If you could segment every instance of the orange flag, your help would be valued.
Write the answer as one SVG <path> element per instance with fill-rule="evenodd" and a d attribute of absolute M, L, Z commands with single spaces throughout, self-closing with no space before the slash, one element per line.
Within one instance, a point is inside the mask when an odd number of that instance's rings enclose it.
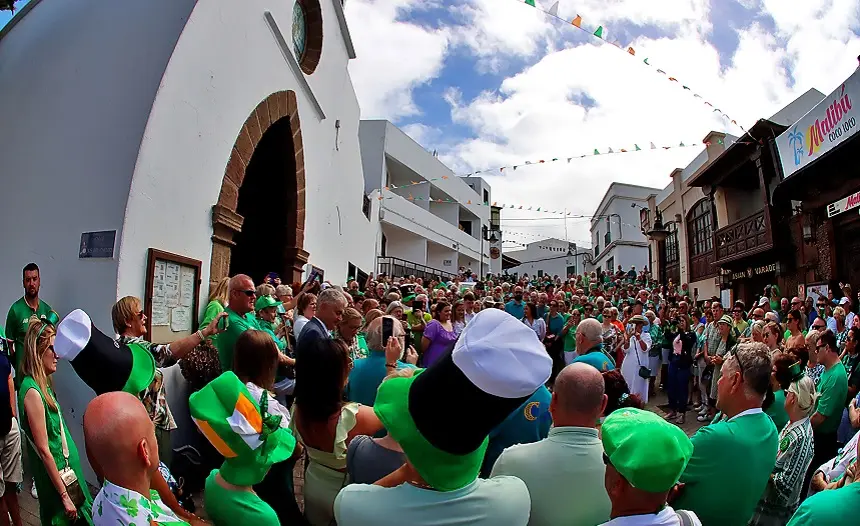
<path fill-rule="evenodd" d="M 632 55 L 635 55 L 635 51 L 634 48 L 630 47 L 628 47 L 627 52 Z"/>
<path fill-rule="evenodd" d="M 571 24 L 579 28 L 581 28 L 582 19 L 580 15 L 578 15 L 572 20 Z"/>

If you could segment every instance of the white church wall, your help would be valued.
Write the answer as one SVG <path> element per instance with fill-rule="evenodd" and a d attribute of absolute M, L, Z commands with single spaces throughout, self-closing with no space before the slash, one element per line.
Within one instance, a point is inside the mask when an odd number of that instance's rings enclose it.
<path fill-rule="evenodd" d="M 78 259 L 81 232 L 117 229 L 115 255 L 119 253 L 127 197 L 141 139 L 162 74 L 193 5 L 194 0 L 157 0 L 150 2 L 107 2 L 92 0 L 30 2 L 34 4 L 28 13 L 7 29 L 0 42 L 0 170 L 5 198 L 0 214 L 4 230 L 4 248 L 0 255 L 0 307 L 4 312 L 22 293 L 21 268 L 32 260 L 41 266 L 42 283 L 41 296 L 63 316 L 76 307 L 88 310 L 99 329 L 111 334 L 110 309 L 117 296 L 116 278 L 119 259 Z M 93 395 L 67 364 L 62 362 L 55 377 L 55 387 L 74 439 L 83 448 L 81 418 L 85 405 Z M 142 291 L 142 279 L 134 293 Z"/>

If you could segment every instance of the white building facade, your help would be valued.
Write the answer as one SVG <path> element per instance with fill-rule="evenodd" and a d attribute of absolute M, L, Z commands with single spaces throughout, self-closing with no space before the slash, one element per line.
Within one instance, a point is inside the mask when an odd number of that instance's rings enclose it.
<path fill-rule="evenodd" d="M 379 202 L 379 229 L 376 252 L 380 257 L 379 270 L 397 274 L 438 275 L 445 277 L 456 274 L 460 268 L 471 269 L 476 278 L 501 269 L 501 258 L 490 258 L 490 242 L 483 237 L 490 235 L 491 201 L 491 187 L 480 177 L 458 177 L 436 157 L 391 123 L 384 120 L 362 120 L 359 133 L 366 192 Z M 494 232 L 498 240 L 501 233 Z"/>
<path fill-rule="evenodd" d="M 0 156 L 6 201 L 0 215 L 7 228 L 0 269 L 7 278 L 0 286 L 0 304 L 8 306 L 21 296 L 21 268 L 31 260 L 41 266 L 42 297 L 62 315 L 82 307 L 105 333 L 111 333 L 110 308 L 118 298 L 128 295 L 146 298 L 149 249 L 167 252 L 200 262 L 194 326 L 208 300 L 209 284 L 241 271 L 259 281 L 267 271 L 279 272 L 286 282 L 298 281 L 307 263 L 325 270 L 326 279 L 343 283 L 351 266 L 372 272 L 378 203 L 365 198 L 358 137 L 359 108 L 346 65 L 354 53 L 340 0 L 245 0 L 239 9 L 234 3 L 187 0 L 157 0 L 153 2 L 53 1 L 31 0 L 0 33 Z M 82 448 L 80 418 L 93 393 L 64 362 L 54 380 L 70 431 Z M 184 381 L 176 366 L 165 373 L 172 411 L 179 420 L 174 446 L 196 433 L 189 419 Z M 82 258 L 83 232 L 109 232 L 116 238 L 101 258 Z"/>
<path fill-rule="evenodd" d="M 580 274 L 586 271 L 586 263 L 590 256 L 590 249 L 577 247 L 575 243 L 553 238 L 528 243 L 523 250 L 505 251 L 505 257 L 515 260 L 521 264 L 506 269 L 505 273 L 512 275 L 538 277 L 548 276 L 553 277 L 557 276 L 564 280 L 573 275 Z"/>
<path fill-rule="evenodd" d="M 648 242 L 640 227 L 640 210 L 648 207 L 648 199 L 658 194 L 660 189 L 615 182 L 609 187 L 593 215 L 590 228 L 593 247 L 591 269 L 601 268 L 605 271 L 615 272 L 620 264 L 625 272 L 629 270 L 634 265 L 637 271 L 641 270 L 649 263 Z"/>

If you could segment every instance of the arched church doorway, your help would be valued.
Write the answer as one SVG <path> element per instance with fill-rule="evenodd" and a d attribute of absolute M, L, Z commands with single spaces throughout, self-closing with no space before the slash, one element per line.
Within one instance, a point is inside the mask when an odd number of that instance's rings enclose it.
<path fill-rule="evenodd" d="M 251 276 L 255 283 L 261 283 L 264 276 L 271 272 L 289 276 L 293 261 L 287 262 L 287 254 L 282 247 L 295 246 L 295 207 L 296 203 L 295 160 L 292 144 L 292 134 L 289 119 L 281 118 L 264 133 L 247 166 L 245 177 L 239 192 L 236 212 L 244 218 L 242 229 L 234 235 L 235 246 L 231 249 L 230 275 L 245 274 Z"/>
<path fill-rule="evenodd" d="M 274 271 L 280 274 L 284 282 L 299 281 L 309 255 L 303 250 L 305 209 L 304 158 L 300 124 L 294 91 L 275 92 L 261 102 L 248 118 L 239 133 L 225 171 L 218 202 L 213 208 L 213 246 L 210 267 L 210 286 L 226 276 L 242 273 L 249 275 L 259 284 L 266 273 Z"/>

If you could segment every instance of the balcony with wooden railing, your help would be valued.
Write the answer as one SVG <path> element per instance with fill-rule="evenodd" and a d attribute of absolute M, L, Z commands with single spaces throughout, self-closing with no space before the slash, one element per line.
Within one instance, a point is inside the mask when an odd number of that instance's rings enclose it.
<path fill-rule="evenodd" d="M 719 274 L 719 270 L 718 266 L 714 264 L 715 258 L 715 250 L 711 250 L 694 256 L 689 257 L 690 271 L 690 276 L 689 278 L 691 282 L 714 277 Z"/>
<path fill-rule="evenodd" d="M 771 211 L 769 205 L 762 209 L 723 228 L 718 229 L 715 233 L 716 261 L 713 263 L 718 266 L 773 248 L 773 237 L 771 229 Z"/>

